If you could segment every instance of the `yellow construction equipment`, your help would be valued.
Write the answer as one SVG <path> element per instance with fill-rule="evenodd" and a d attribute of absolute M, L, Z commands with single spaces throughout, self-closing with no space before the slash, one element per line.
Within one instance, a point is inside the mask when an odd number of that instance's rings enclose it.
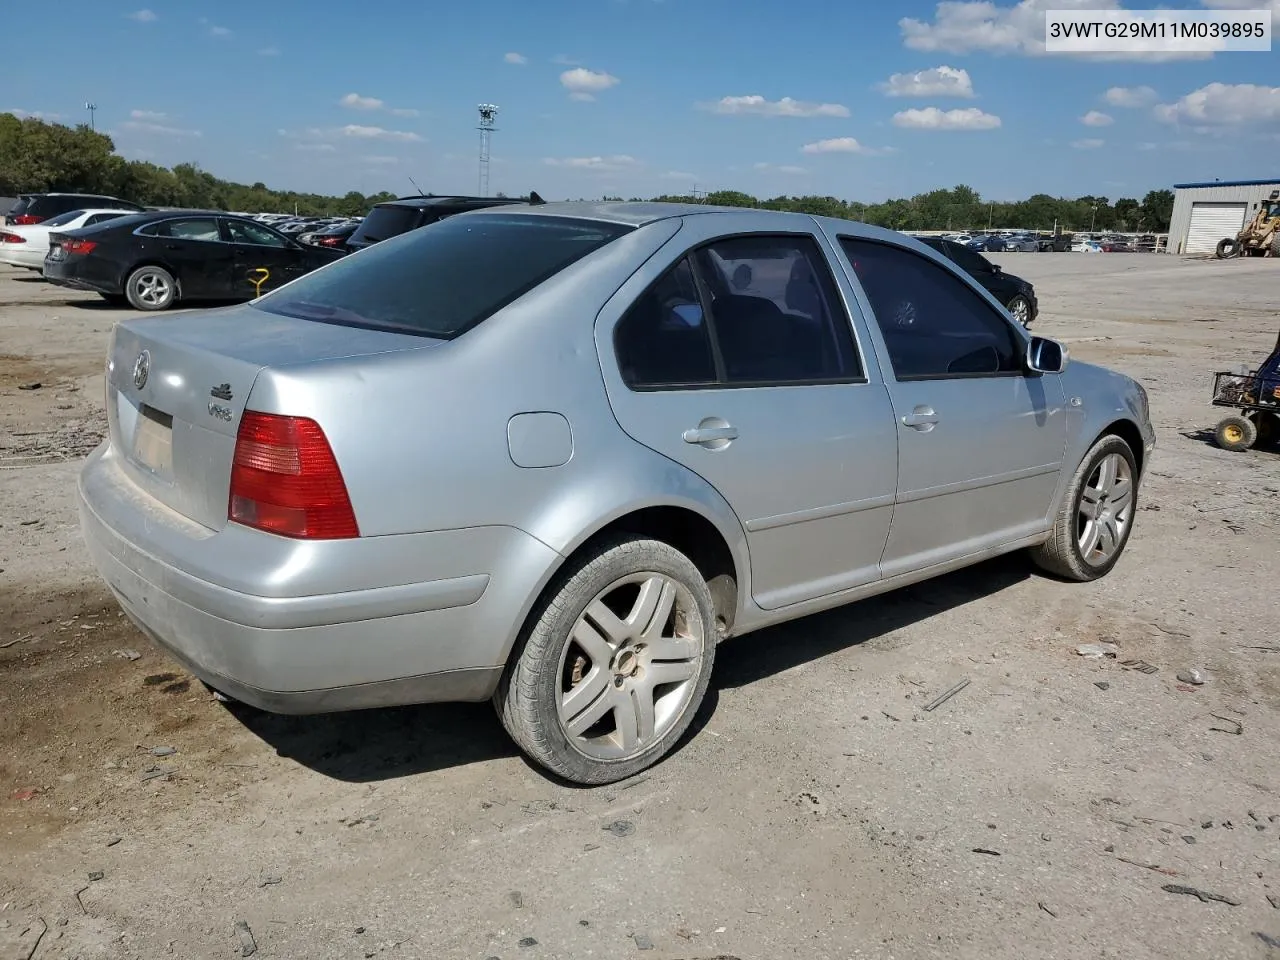
<path fill-rule="evenodd" d="M 1215 253 L 1218 258 L 1226 259 L 1241 256 L 1267 256 L 1280 258 L 1280 190 L 1272 190 L 1266 202 L 1261 203 L 1257 215 L 1233 238 L 1225 238 L 1218 243 Z"/>

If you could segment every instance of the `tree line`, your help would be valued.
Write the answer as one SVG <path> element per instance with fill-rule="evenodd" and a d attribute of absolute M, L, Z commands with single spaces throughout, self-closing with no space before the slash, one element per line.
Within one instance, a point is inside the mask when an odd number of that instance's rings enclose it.
<path fill-rule="evenodd" d="M 356 191 L 334 196 L 271 189 L 261 182 L 248 185 L 221 180 L 191 162 L 167 168 L 143 161 L 127 160 L 117 154 L 111 137 L 81 124 L 74 127 L 0 113 L 0 195 L 54 191 L 110 194 L 145 205 L 265 212 L 295 212 L 309 216 L 365 214 L 373 204 L 395 198 L 389 191 L 367 196 Z M 1069 232 L 1092 231 L 1167 232 L 1174 198 L 1171 190 L 1151 190 L 1142 199 L 1087 196 L 1072 199 L 1041 194 L 1017 202 L 984 200 L 975 189 L 963 185 L 870 204 L 827 196 L 780 196 L 762 200 L 738 191 L 715 191 L 702 196 L 663 195 L 653 199 L 784 210 L 857 220 L 897 230 L 979 230 L 1011 227 Z"/>

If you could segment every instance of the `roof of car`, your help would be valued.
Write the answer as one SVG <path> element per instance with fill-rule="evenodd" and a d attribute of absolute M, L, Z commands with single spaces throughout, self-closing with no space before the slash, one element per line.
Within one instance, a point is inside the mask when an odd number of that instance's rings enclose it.
<path fill-rule="evenodd" d="M 808 216 L 800 214 L 756 208 L 721 206 L 692 203 L 635 201 L 560 201 L 518 206 L 510 210 L 503 209 L 504 214 L 512 213 L 533 215 L 571 217 L 596 220 L 634 226 L 639 226 L 674 217 L 720 213 L 748 214 L 781 217 Z M 474 215 L 481 215 L 487 211 L 479 210 Z"/>
<path fill-rule="evenodd" d="M 394 200 L 381 202 L 374 206 L 413 206 L 420 207 L 464 204 L 506 205 L 528 203 L 524 198 L 491 198 L 455 195 L 444 195 L 440 196 L 430 195 L 428 196 L 411 196 L 398 198 Z"/>

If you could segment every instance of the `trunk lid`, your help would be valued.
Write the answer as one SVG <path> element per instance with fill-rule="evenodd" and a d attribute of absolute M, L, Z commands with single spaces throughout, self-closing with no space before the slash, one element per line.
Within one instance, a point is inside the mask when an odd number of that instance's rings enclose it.
<path fill-rule="evenodd" d="M 215 531 L 226 524 L 231 466 L 240 418 L 257 377 L 263 369 L 437 346 L 444 342 L 407 335 L 357 329 L 276 315 L 246 305 L 210 311 L 197 311 L 166 318 L 144 318 L 119 322 L 113 336 L 107 366 L 106 402 L 111 441 L 127 474 L 140 487 L 162 504 Z"/>

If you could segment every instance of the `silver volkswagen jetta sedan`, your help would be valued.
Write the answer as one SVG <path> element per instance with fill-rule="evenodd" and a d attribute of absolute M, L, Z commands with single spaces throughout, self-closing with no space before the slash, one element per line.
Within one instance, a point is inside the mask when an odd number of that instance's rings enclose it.
<path fill-rule="evenodd" d="M 1134 527 L 1139 480 L 1155 443 L 1144 388 L 1126 376 L 1074 361 L 1057 342 L 1029 335 L 981 287 L 925 246 L 896 232 L 808 215 L 676 205 L 572 203 L 463 214 L 370 247 L 243 306 L 118 324 L 106 368 L 110 438 L 90 456 L 78 480 L 83 531 L 97 567 L 134 623 L 214 689 L 268 711 L 310 713 L 416 702 L 493 698 L 506 729 L 532 759 L 573 782 L 611 783 L 656 762 L 684 733 L 705 694 L 719 640 L 856 600 L 1024 547 L 1043 569 L 1082 582 L 1104 575 L 1115 565 Z"/>

